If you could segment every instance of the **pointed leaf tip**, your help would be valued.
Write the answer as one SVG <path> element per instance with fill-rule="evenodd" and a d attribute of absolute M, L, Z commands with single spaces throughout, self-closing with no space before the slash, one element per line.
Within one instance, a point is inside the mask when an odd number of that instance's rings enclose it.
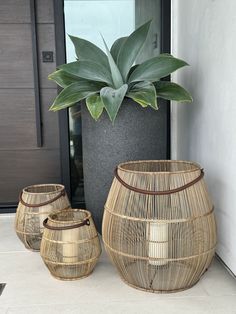
<path fill-rule="evenodd" d="M 86 105 L 92 117 L 95 121 L 97 121 L 101 115 L 103 111 L 104 105 L 102 101 L 100 96 L 96 94 L 94 95 L 92 95 L 86 98 Z"/>
<path fill-rule="evenodd" d="M 144 62 L 137 67 L 131 74 L 128 81 L 129 83 L 141 81 L 149 81 L 154 82 L 160 80 L 160 78 L 166 77 L 167 76 L 178 69 L 187 65 L 187 63 L 183 60 L 175 58 L 172 56 L 164 55 L 160 55 L 158 56 L 150 59 Z"/>
<path fill-rule="evenodd" d="M 181 86 L 175 83 L 166 81 L 160 81 L 155 83 L 156 93 L 157 93 L 157 97 L 163 98 L 169 100 L 173 100 L 179 102 L 191 102 L 194 100 L 193 99 L 190 93 Z"/>
<path fill-rule="evenodd" d="M 81 83 L 74 83 L 70 85 L 63 89 L 60 93 L 55 99 L 53 104 L 50 109 L 57 111 L 71 106 L 83 99 L 84 99 L 93 94 L 94 94 L 98 93 L 100 89 L 100 85 L 98 85 L 94 82 L 84 82 L 83 84 Z"/>

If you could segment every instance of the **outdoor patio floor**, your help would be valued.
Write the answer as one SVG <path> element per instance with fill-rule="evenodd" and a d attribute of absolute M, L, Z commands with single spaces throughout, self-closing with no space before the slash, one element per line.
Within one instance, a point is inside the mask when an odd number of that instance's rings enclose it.
<path fill-rule="evenodd" d="M 0 313 L 30 314 L 36 314 L 40 313 L 47 314 L 73 313 L 114 314 L 159 314 L 179 313 L 204 314 L 231 314 L 236 313 L 236 281 L 221 264 L 218 260 L 214 260 L 213 264 L 196 286 L 183 292 L 162 295 L 143 292 L 132 288 L 123 283 L 108 259 L 104 250 L 95 270 L 92 275 L 79 281 L 63 282 L 53 278 L 45 267 L 39 254 L 26 250 L 15 234 L 14 229 L 14 215 L 0 215 L 0 283 L 7 283 L 0 298 Z"/>

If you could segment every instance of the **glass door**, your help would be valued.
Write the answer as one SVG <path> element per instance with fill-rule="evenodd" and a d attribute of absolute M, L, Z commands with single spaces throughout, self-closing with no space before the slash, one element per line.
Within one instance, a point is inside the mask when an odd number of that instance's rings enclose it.
<path fill-rule="evenodd" d="M 133 30 L 152 18 L 152 23 L 151 27 L 145 48 L 141 53 L 137 62 L 141 62 L 148 58 L 158 55 L 160 53 L 161 37 L 161 0 L 69 0 L 64 0 L 65 29 L 65 33 L 86 39 L 97 45 L 104 51 L 104 47 L 100 33 L 101 33 L 110 47 L 117 38 L 129 35 Z M 70 148 L 71 174 L 71 189 L 72 203 L 77 204 L 84 202 L 83 189 L 83 174 L 82 151 L 81 116 L 80 106 L 79 104 L 69 109 Z M 66 56 L 67 62 L 72 62 L 76 60 L 74 48 L 72 43 L 66 34 Z"/>

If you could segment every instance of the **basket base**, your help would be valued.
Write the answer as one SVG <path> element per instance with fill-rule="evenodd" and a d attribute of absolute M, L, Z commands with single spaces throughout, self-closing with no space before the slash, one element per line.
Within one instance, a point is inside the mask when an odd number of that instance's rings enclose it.
<path fill-rule="evenodd" d="M 151 287 L 153 286 L 147 287 L 143 287 L 138 285 L 134 283 L 130 283 L 127 279 L 123 277 L 121 273 L 118 271 L 119 274 L 122 280 L 123 281 L 128 285 L 136 289 L 143 291 L 154 293 L 163 294 L 179 292 L 189 289 L 195 285 L 200 279 L 205 272 L 205 271 L 198 277 L 200 278 L 196 278 L 194 282 L 189 285 L 184 286 L 180 287 L 176 287 L 176 289 L 158 289 L 158 287 Z M 185 269 L 187 268 L 185 267 L 192 268 L 192 266 L 187 264 L 187 263 L 182 264 L 184 263 L 179 262 L 177 265 L 178 265 L 178 268 L 184 266 L 184 270 Z M 134 273 L 134 271 L 132 271 L 132 266 L 134 266 L 136 264 L 132 262 L 126 264 L 126 268 L 130 270 L 129 271 Z M 168 265 L 164 265 L 162 266 L 158 266 L 158 269 L 164 271 L 166 266 L 167 266 L 166 270 L 168 273 Z M 153 266 L 153 270 L 157 269 L 155 268 L 157 267 Z"/>
<path fill-rule="evenodd" d="M 56 279 L 63 281 L 74 281 L 86 278 L 87 277 L 92 274 L 93 271 L 92 270 L 89 274 L 79 277 L 72 278 L 68 278 L 60 277 L 55 275 L 50 272 L 51 275 Z"/>
<path fill-rule="evenodd" d="M 25 246 L 26 249 L 32 252 L 38 252 L 39 254 L 40 250 L 41 249 L 35 249 Z"/>
<path fill-rule="evenodd" d="M 23 240 L 22 235 L 23 233 L 18 231 L 17 229 L 16 232 L 17 236 L 19 239 L 23 244 L 26 249 L 34 252 L 38 252 L 40 251 L 40 247 L 41 237 L 39 241 L 37 241 L 38 243 L 37 247 L 38 247 L 37 249 L 32 247 L 25 238 Z"/>
<path fill-rule="evenodd" d="M 189 289 L 196 285 L 199 281 L 200 279 L 197 280 L 194 284 L 183 288 L 172 290 L 158 290 L 148 289 L 137 286 L 130 283 L 120 276 L 120 277 L 124 283 L 131 287 L 141 291 L 149 292 L 150 293 L 162 294 L 175 293 L 184 291 Z"/>

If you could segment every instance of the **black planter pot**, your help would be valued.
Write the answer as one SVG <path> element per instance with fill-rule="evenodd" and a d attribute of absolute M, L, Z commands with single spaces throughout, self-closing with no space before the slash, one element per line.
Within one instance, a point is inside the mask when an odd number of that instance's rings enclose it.
<path fill-rule="evenodd" d="M 156 111 L 151 108 L 144 108 L 129 99 L 125 98 L 113 126 L 105 111 L 97 122 L 92 119 L 84 103 L 82 106 L 82 131 L 83 153 L 84 184 L 86 208 L 91 211 L 97 228 L 101 232 L 101 226 L 104 206 L 113 177 L 114 168 L 121 162 L 133 160 L 158 159 L 167 159 L 167 109 L 166 102 L 162 102 L 158 111 Z"/>

